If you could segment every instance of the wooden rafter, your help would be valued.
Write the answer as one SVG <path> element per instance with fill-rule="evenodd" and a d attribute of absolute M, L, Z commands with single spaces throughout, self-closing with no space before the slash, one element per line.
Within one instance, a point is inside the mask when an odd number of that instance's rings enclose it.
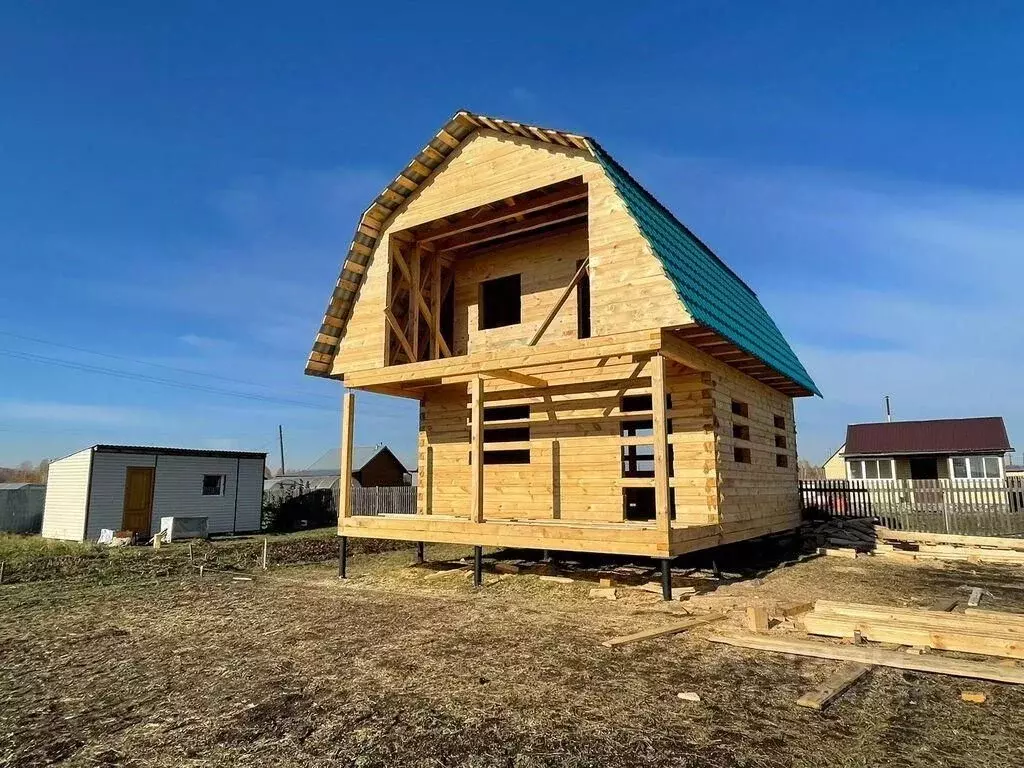
<path fill-rule="evenodd" d="M 438 248 L 449 252 L 464 249 L 532 231 L 572 221 L 587 218 L 587 202 L 578 200 L 549 209 L 539 216 L 526 218 L 523 222 L 505 222 L 438 242 Z"/>

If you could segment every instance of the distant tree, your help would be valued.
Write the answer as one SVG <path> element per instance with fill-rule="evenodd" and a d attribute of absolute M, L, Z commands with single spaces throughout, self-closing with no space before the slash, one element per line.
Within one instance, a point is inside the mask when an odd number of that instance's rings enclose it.
<path fill-rule="evenodd" d="M 798 469 L 799 479 L 804 480 L 811 480 L 824 479 L 825 475 L 824 468 L 814 464 L 806 460 L 800 460 L 798 464 Z"/>

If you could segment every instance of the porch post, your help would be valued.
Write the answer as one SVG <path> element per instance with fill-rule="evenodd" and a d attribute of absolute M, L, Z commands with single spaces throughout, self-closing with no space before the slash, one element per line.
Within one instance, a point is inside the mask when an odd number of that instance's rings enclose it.
<path fill-rule="evenodd" d="M 470 522 L 482 523 L 484 519 L 483 510 L 484 479 L 483 462 L 483 430 L 482 425 L 484 413 L 483 408 L 484 401 L 483 378 L 478 375 L 470 382 L 471 430 L 471 480 L 470 485 L 471 497 Z"/>
<path fill-rule="evenodd" d="M 665 358 L 658 353 L 651 358 L 651 388 L 653 432 L 653 453 L 655 480 L 655 510 L 658 529 L 668 534 L 671 528 L 670 511 L 670 486 L 669 477 L 665 371 Z"/>
<path fill-rule="evenodd" d="M 343 519 L 351 517 L 352 510 L 352 489 L 351 485 L 352 467 L 354 404 L 354 393 L 347 389 L 343 394 L 342 408 L 340 454 L 339 499 L 338 508 L 338 528 L 339 534 L 343 534 Z"/>

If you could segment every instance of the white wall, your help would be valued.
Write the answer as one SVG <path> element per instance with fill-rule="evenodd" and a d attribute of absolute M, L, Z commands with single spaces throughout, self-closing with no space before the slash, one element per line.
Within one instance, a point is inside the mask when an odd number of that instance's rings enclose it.
<path fill-rule="evenodd" d="M 89 484 L 90 461 L 92 450 L 89 448 L 54 462 L 49 465 L 41 535 L 46 538 L 82 541 Z"/>
<path fill-rule="evenodd" d="M 161 516 L 199 516 L 208 518 L 209 533 L 224 533 L 259 530 L 262 503 L 263 463 L 262 459 L 241 459 L 222 457 L 97 453 L 94 462 L 92 499 L 90 503 L 87 538 L 95 540 L 103 528 L 120 529 L 123 521 L 124 487 L 127 466 L 155 467 L 154 496 L 151 534 L 158 532 Z M 225 475 L 224 492 L 221 496 L 202 496 L 203 476 L 207 474 Z M 238 480 L 238 503 L 236 512 L 236 475 Z"/>

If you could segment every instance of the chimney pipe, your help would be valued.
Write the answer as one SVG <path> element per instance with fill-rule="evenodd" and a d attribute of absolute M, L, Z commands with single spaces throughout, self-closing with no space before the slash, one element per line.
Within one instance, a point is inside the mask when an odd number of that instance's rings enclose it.
<path fill-rule="evenodd" d="M 892 419 L 890 400 L 890 396 L 885 394 L 885 405 L 886 421 L 891 423 Z"/>

